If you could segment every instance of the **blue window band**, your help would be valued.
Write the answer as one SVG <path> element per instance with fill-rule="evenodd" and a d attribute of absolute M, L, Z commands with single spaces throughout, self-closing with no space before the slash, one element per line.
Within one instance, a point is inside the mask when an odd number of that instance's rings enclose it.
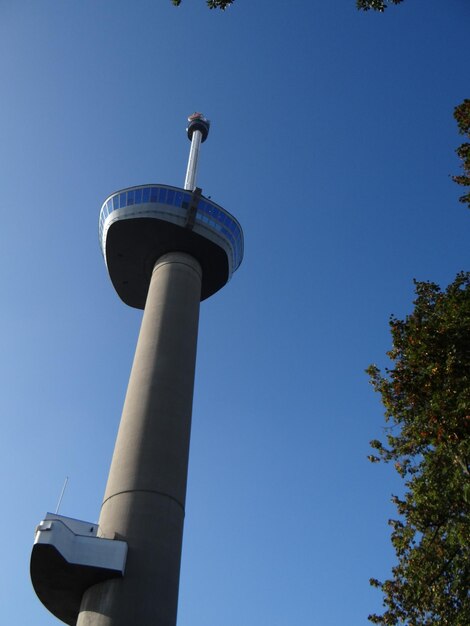
<path fill-rule="evenodd" d="M 191 194 L 185 193 L 181 190 L 163 186 L 154 187 L 150 186 L 132 188 L 123 192 L 119 192 L 107 199 L 100 212 L 99 227 L 100 242 L 103 236 L 104 222 L 113 211 L 131 206 L 143 204 L 164 204 L 186 209 L 190 205 L 192 198 Z M 241 262 L 242 250 L 242 232 L 237 222 L 221 209 L 204 199 L 200 199 L 197 206 L 196 222 L 206 225 L 226 238 L 233 248 L 235 270 Z"/>

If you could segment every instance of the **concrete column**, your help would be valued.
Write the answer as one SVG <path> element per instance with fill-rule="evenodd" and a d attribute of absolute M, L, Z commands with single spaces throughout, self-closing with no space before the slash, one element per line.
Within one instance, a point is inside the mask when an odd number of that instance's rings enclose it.
<path fill-rule="evenodd" d="M 169 253 L 159 259 L 153 271 L 140 332 L 99 522 L 104 537 L 124 539 L 129 547 L 125 576 L 121 579 L 110 580 L 88 589 L 83 596 L 77 626 L 175 626 L 176 620 L 192 406 L 201 283 L 201 267 L 195 259 L 185 253 Z"/>

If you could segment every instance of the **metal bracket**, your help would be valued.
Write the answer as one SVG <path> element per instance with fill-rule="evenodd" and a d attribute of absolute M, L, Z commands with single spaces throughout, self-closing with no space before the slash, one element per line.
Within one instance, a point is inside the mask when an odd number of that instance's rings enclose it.
<path fill-rule="evenodd" d="M 191 230 L 193 229 L 197 212 L 198 203 L 202 193 L 202 188 L 196 187 L 192 193 L 191 200 L 188 209 L 186 218 L 185 227 Z"/>

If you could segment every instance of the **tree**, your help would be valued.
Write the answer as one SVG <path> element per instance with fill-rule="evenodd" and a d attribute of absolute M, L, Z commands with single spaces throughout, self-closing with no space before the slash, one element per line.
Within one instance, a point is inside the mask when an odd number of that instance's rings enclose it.
<path fill-rule="evenodd" d="M 390 3 L 395 4 L 399 4 L 404 0 L 388 0 L 388 5 L 386 0 L 357 0 L 357 5 L 359 9 L 366 11 L 371 9 L 376 10 L 380 12 L 384 11 Z M 205 0 L 210 9 L 218 8 L 224 10 L 236 0 Z M 172 2 L 175 6 L 179 6 L 181 4 L 181 0 L 172 0 Z"/>
<path fill-rule="evenodd" d="M 225 10 L 228 6 L 232 5 L 235 0 L 206 0 L 206 2 L 209 8 L 212 9 L 218 8 L 222 10 Z M 181 4 L 181 0 L 172 0 L 173 5 L 178 6 Z"/>
<path fill-rule="evenodd" d="M 462 161 L 462 167 L 465 174 L 451 177 L 457 184 L 468 187 L 470 186 L 470 143 L 467 142 L 460 145 L 455 151 Z M 454 117 L 456 120 L 460 134 L 466 135 L 467 138 L 470 139 L 470 99 L 466 99 L 454 109 Z M 460 201 L 467 204 L 470 209 L 470 192 L 468 192 L 460 197 Z"/>
<path fill-rule="evenodd" d="M 357 0 L 357 7 L 362 10 L 367 11 L 371 9 L 382 12 L 391 4 L 400 4 L 403 0 L 388 0 Z"/>
<path fill-rule="evenodd" d="M 460 273 L 443 293 L 435 283 L 415 281 L 417 297 L 413 313 L 403 321 L 392 317 L 390 323 L 393 345 L 388 355 L 394 364 L 394 369 L 386 369 L 384 376 L 374 364 L 367 369 L 375 390 L 381 394 L 388 422 L 387 445 L 375 439 L 371 444 L 377 453 L 368 457 L 373 462 L 393 462 L 397 471 L 405 482 L 405 492 L 401 497 L 393 496 L 399 518 L 389 520 L 392 530 L 391 538 L 399 563 L 392 568 L 392 578 L 383 582 L 371 578 L 370 584 L 383 590 L 385 612 L 381 615 L 373 614 L 368 617 L 373 623 L 389 626 L 405 624 L 412 626 L 468 626 L 470 622 L 470 273 Z M 463 174 L 452 177 L 456 184 L 470 187 L 470 143 L 465 142 L 455 150 L 462 162 Z M 470 139 L 470 99 L 466 99 L 453 110 L 460 133 Z M 400 4 L 401 0 L 357 0 L 357 7 L 365 11 L 372 9 L 383 12 L 389 4 Z M 470 191 L 459 198 L 470 207 Z"/>
<path fill-rule="evenodd" d="M 444 291 L 432 282 L 415 282 L 417 296 L 412 313 L 403 320 L 392 317 L 390 323 L 393 345 L 388 355 L 394 366 L 383 375 L 375 365 L 369 367 L 368 372 L 375 390 L 381 394 L 388 426 L 385 445 L 377 440 L 370 442 L 376 452 L 368 458 L 373 462 L 393 462 L 396 470 L 405 482 L 405 494 L 391 497 L 398 511 L 398 519 L 389 520 L 392 530 L 392 541 L 399 563 L 392 568 L 392 578 L 383 582 L 371 578 L 371 584 L 383 591 L 386 610 L 382 615 L 370 615 L 369 620 L 376 624 L 422 626 L 468 626 L 470 622 L 470 301 L 470 272 L 458 274 L 453 283 Z"/>

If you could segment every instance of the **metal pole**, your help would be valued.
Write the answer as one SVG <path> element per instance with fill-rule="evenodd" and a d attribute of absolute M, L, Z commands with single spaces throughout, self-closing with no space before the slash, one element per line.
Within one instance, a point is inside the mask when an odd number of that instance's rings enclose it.
<path fill-rule="evenodd" d="M 59 499 L 56 509 L 55 514 L 58 514 L 59 510 L 63 497 L 69 478 L 68 476 L 67 476 L 64 482 L 61 493 Z"/>
<path fill-rule="evenodd" d="M 198 130 L 194 130 L 192 134 L 190 151 L 189 156 L 186 175 L 184 186 L 184 189 L 192 191 L 195 189 L 196 185 L 197 168 L 198 164 L 199 151 L 202 139 L 202 133 Z"/>

